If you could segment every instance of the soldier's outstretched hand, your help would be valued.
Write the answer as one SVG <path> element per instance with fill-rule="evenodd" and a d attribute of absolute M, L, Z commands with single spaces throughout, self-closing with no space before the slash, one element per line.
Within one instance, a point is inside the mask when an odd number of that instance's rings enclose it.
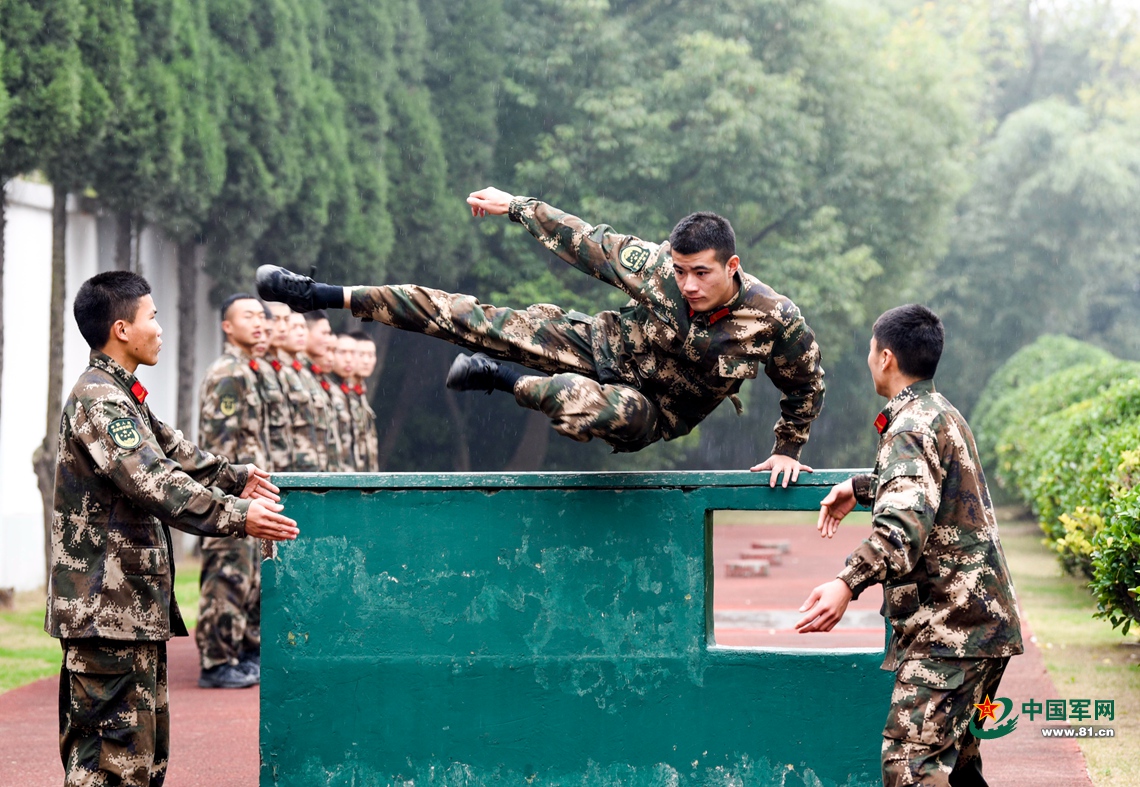
<path fill-rule="evenodd" d="M 490 215 L 506 215 L 510 205 L 515 196 L 494 187 L 488 187 L 471 193 L 466 201 L 471 208 L 472 216 L 479 217 Z"/>
<path fill-rule="evenodd" d="M 842 519 L 853 510 L 856 504 L 852 481 L 850 479 L 833 487 L 821 502 L 820 511 L 817 523 L 817 529 L 823 537 L 831 538 L 837 530 Z"/>
<path fill-rule="evenodd" d="M 763 462 L 751 468 L 751 472 L 771 471 L 770 482 L 770 487 L 774 488 L 780 475 L 783 474 L 782 487 L 787 488 L 789 481 L 793 483 L 797 481 L 801 471 L 809 473 L 814 472 L 811 467 L 801 463 L 797 460 L 787 456 L 778 454 L 774 454 Z"/>
<path fill-rule="evenodd" d="M 280 501 L 279 488 L 270 482 L 270 473 L 252 464 L 248 464 L 249 477 L 240 497 L 244 499 L 257 499 L 268 500 L 276 503 Z"/>
<path fill-rule="evenodd" d="M 272 541 L 294 540 L 300 533 L 296 522 L 280 513 L 284 508 L 281 504 L 256 498 L 251 504 L 247 514 L 246 525 L 246 535 Z"/>
<path fill-rule="evenodd" d="M 849 587 L 843 580 L 837 578 L 815 588 L 798 611 L 807 613 L 795 625 L 797 632 L 802 633 L 830 631 L 842 618 L 852 597 L 852 592 Z"/>

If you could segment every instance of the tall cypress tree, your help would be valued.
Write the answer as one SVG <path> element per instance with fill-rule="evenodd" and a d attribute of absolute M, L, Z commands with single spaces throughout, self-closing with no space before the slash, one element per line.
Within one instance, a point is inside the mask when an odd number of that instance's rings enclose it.
<path fill-rule="evenodd" d="M 214 42 L 216 67 L 213 74 L 225 99 L 221 124 L 226 156 L 226 174 L 222 189 L 212 204 L 202 231 L 207 245 L 206 267 L 215 281 L 214 298 L 219 299 L 235 290 L 248 288 L 256 264 L 254 248 L 279 211 L 293 200 L 301 186 L 303 148 L 297 133 L 300 73 L 309 66 L 301 62 L 293 33 L 296 20 L 287 0 L 260 0 L 254 4 L 233 0 L 219 0 L 208 5 L 209 27 Z"/>
<path fill-rule="evenodd" d="M 393 226 L 388 204 L 388 174 L 385 161 L 386 139 L 390 124 L 388 96 L 395 75 L 394 30 L 388 5 L 367 0 L 327 0 L 328 16 L 326 34 L 331 79 L 344 102 L 349 182 L 335 193 L 329 209 L 329 225 L 324 236 L 318 264 L 321 275 L 333 280 L 381 281 L 386 269 L 386 259 L 392 248 Z"/>

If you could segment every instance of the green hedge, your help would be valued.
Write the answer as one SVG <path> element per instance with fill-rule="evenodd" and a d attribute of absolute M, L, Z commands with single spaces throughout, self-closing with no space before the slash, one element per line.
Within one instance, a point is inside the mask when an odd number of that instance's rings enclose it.
<path fill-rule="evenodd" d="M 1137 599 L 1140 571 L 1140 364 L 1112 359 L 1101 350 L 1066 338 L 1049 336 L 1021 351 L 993 376 L 979 402 L 980 413 L 975 419 L 980 444 L 988 446 L 988 469 L 1000 486 L 1015 493 L 1037 515 L 1049 544 L 1067 571 L 1087 576 L 1098 601 L 1099 614 L 1127 632 L 1132 622 L 1140 621 Z M 1058 370 L 1052 361 L 1064 356 L 1077 364 Z M 1051 373 L 1034 377 L 1034 363 L 1051 366 Z"/>

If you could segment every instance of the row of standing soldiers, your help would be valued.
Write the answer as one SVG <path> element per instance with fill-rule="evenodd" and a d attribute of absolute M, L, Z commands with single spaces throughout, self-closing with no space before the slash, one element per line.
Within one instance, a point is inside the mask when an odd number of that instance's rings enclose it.
<path fill-rule="evenodd" d="M 226 342 L 225 351 L 208 369 L 200 390 L 199 446 L 236 464 L 251 463 L 275 472 L 369 472 L 379 470 L 377 431 L 365 384 L 376 363 L 376 343 L 364 332 L 333 335 L 325 312 L 295 313 L 282 303 L 264 304 L 251 294 L 239 293 L 226 300 L 222 308 L 222 327 Z M 253 539 L 204 538 L 197 638 L 202 670 L 199 684 L 206 688 L 240 688 L 260 681 L 260 547 Z"/>

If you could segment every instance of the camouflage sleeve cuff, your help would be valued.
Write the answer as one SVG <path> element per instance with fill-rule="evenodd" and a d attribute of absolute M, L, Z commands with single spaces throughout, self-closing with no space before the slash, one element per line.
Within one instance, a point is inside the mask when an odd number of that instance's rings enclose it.
<path fill-rule="evenodd" d="M 508 216 L 511 221 L 522 224 L 522 214 L 527 203 L 533 201 L 533 198 L 527 197 L 514 197 L 511 201 L 508 208 Z"/>
<path fill-rule="evenodd" d="M 784 439 L 777 438 L 772 450 L 772 454 L 786 456 L 797 460 L 798 461 L 804 445 L 805 444 Z"/>
<path fill-rule="evenodd" d="M 877 490 L 877 477 L 872 474 L 862 474 L 852 477 L 852 486 L 857 503 L 863 506 L 870 506 L 873 504 L 875 495 Z"/>
<path fill-rule="evenodd" d="M 852 600 L 858 599 L 862 592 L 875 583 L 873 573 L 869 571 L 869 567 L 860 562 L 849 562 L 836 577 L 849 586 L 852 593 Z"/>
<path fill-rule="evenodd" d="M 235 497 L 230 497 L 234 502 L 230 505 L 228 500 L 226 508 L 229 515 L 228 523 L 231 535 L 238 538 L 243 538 L 246 534 L 246 522 L 250 506 L 252 502 L 250 499 L 243 499 Z"/>
<path fill-rule="evenodd" d="M 250 472 L 248 464 L 231 464 L 230 467 L 234 478 L 233 485 L 230 489 L 223 489 L 228 493 L 234 495 L 239 495 L 244 489 L 249 479 Z"/>

